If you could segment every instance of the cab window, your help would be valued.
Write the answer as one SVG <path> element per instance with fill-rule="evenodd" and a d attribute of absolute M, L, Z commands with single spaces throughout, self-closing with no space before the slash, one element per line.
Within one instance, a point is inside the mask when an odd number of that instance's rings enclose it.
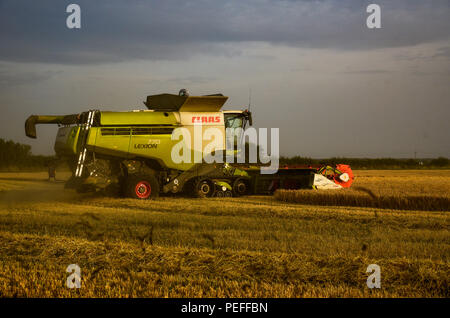
<path fill-rule="evenodd" d="M 243 116 L 239 114 L 225 114 L 225 128 L 243 128 Z"/>
<path fill-rule="evenodd" d="M 225 118 L 225 128 L 232 128 L 227 130 L 226 141 L 226 150 L 236 150 L 238 145 L 241 141 L 241 135 L 242 129 L 235 130 L 236 128 L 240 128 L 244 129 L 245 123 L 246 122 L 244 116 L 241 114 L 224 114 Z"/>

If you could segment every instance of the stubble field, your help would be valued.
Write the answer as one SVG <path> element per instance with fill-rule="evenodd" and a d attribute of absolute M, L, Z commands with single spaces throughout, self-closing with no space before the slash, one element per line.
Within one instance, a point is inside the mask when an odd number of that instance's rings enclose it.
<path fill-rule="evenodd" d="M 94 194 L 78 194 L 71 190 L 64 190 L 63 182 L 47 182 L 45 173 L 0 173 L 0 296 L 7 297 L 449 297 L 450 275 L 450 220 L 447 209 L 436 211 L 387 209 L 358 206 L 324 206 L 281 202 L 270 196 L 253 196 L 225 199 L 197 199 L 177 197 L 164 197 L 151 201 L 106 197 Z M 356 171 L 355 187 L 367 188 L 377 196 L 404 196 L 425 195 L 448 198 L 450 191 L 450 171 L 446 170 L 414 171 Z M 381 289 L 369 289 L 366 284 L 368 264 L 378 264 L 381 269 Z M 81 270 L 81 289 L 66 288 L 67 268 L 71 264 L 78 264 Z M 350 195 L 346 190 L 339 195 Z M 69 175 L 57 175 L 63 179 Z"/>

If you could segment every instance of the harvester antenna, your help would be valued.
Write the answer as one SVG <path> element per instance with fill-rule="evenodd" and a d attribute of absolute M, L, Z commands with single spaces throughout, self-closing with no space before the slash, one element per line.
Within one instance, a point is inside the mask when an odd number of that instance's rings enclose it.
<path fill-rule="evenodd" d="M 251 87 L 249 87 L 249 99 L 248 106 L 248 110 L 250 113 L 251 103 Z"/>

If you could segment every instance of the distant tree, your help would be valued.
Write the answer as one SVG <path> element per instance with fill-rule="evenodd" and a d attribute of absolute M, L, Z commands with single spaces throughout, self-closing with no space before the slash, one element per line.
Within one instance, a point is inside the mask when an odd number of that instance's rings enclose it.
<path fill-rule="evenodd" d="M 29 145 L 14 142 L 11 140 L 5 140 L 0 137 L 0 169 L 21 168 L 41 168 L 45 167 L 46 163 L 49 159 L 53 158 L 53 156 L 36 156 L 32 155 L 31 150 L 31 146 Z"/>
<path fill-rule="evenodd" d="M 441 167 L 446 167 L 450 165 L 450 160 L 448 158 L 442 157 L 438 157 L 437 159 L 433 159 L 430 161 L 430 165 L 432 166 Z"/>

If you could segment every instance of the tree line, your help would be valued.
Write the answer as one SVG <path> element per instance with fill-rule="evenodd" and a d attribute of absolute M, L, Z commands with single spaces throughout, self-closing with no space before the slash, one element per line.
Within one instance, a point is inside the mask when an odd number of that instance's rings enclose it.
<path fill-rule="evenodd" d="M 450 160 L 444 157 L 424 159 L 416 159 L 378 158 L 353 158 L 337 157 L 325 159 L 316 159 L 298 156 L 292 157 L 280 157 L 280 166 L 285 165 L 300 165 L 323 164 L 348 164 L 354 169 L 422 169 L 445 168 L 450 168 Z"/>
<path fill-rule="evenodd" d="M 11 140 L 5 140 L 0 137 L 0 170 L 6 170 L 27 169 L 34 170 L 39 169 L 47 167 L 49 162 L 55 158 L 54 156 L 50 156 L 34 155 L 31 152 L 31 146 L 25 144 L 17 143 Z"/>
<path fill-rule="evenodd" d="M 450 159 L 442 157 L 432 159 L 407 159 L 385 158 L 351 158 L 339 157 L 324 159 L 315 159 L 301 156 L 287 157 L 280 157 L 280 166 L 287 165 L 301 165 L 324 164 L 337 164 L 341 163 L 350 165 L 354 169 L 407 169 L 450 168 Z M 0 170 L 7 170 L 26 169 L 34 170 L 47 168 L 49 163 L 53 160 L 55 160 L 55 156 L 32 155 L 31 150 L 31 146 L 0 138 Z M 246 146 L 246 155 L 250 151 Z"/>

